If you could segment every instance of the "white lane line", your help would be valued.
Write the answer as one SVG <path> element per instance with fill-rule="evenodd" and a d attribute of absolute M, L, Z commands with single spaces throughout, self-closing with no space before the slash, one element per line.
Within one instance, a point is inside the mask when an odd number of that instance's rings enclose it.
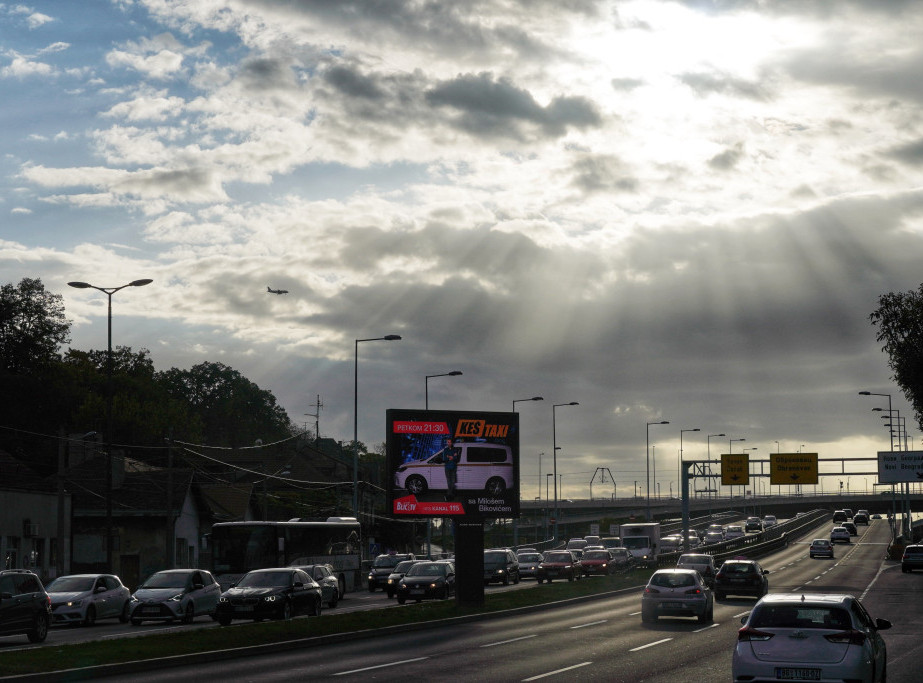
<path fill-rule="evenodd" d="M 750 614 L 750 611 L 746 611 L 735 615 L 731 618 L 738 619 L 742 617 Z"/>
<path fill-rule="evenodd" d="M 636 616 L 641 614 L 643 612 L 639 611 L 637 612 L 631 613 L 630 612 L 628 616 Z"/>
<path fill-rule="evenodd" d="M 332 674 L 333 676 L 345 675 L 383 668 L 390 667 L 428 659 L 430 657 L 419 657 L 416 658 L 389 663 L 352 670 L 339 672 Z"/>
<path fill-rule="evenodd" d="M 661 640 L 657 641 L 641 646 L 634 648 L 629 650 L 629 652 L 633 652 L 645 649 L 654 646 L 671 641 L 674 638 L 666 638 Z"/>
<path fill-rule="evenodd" d="M 523 679 L 523 683 L 536 680 L 568 671 L 582 667 L 592 664 L 592 662 L 584 662 L 579 664 L 535 676 L 529 678 Z"/>
<path fill-rule="evenodd" d="M 608 621 L 604 619 L 605 620 L 601 620 L 584 624 L 573 626 L 569 628 L 572 630 L 602 624 Z"/>
<path fill-rule="evenodd" d="M 718 623 L 714 623 L 710 625 L 702 628 L 693 630 L 692 632 L 694 633 L 698 633 L 714 628 L 718 627 L 720 624 Z"/>
<path fill-rule="evenodd" d="M 482 645 L 480 647 L 484 648 L 496 646 L 510 643 L 528 639 L 536 637 L 536 633 L 532 635 L 529 635 L 496 642 Z"/>

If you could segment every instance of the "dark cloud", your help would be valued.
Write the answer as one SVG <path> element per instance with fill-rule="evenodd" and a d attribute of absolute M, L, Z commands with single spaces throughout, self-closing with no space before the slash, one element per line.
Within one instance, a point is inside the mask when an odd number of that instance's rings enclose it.
<path fill-rule="evenodd" d="M 275 90 L 288 90 L 294 88 L 296 84 L 293 72 L 289 63 L 274 58 L 260 58 L 247 61 L 242 66 L 240 73 L 240 78 L 243 84 L 249 89 L 258 91 Z"/>
<path fill-rule="evenodd" d="M 771 94 L 765 84 L 754 81 L 749 81 L 725 74 L 715 72 L 705 73 L 687 73 L 679 75 L 677 79 L 688 86 L 700 97 L 705 97 L 711 94 L 718 94 L 760 101 L 766 101 L 771 99 Z"/>
<path fill-rule="evenodd" d="M 557 137 L 565 134 L 568 127 L 585 128 L 600 124 L 601 118 L 594 104 L 583 97 L 556 97 L 545 107 L 540 106 L 528 91 L 517 87 L 506 79 L 494 79 L 490 73 L 482 73 L 477 75 L 467 74 L 439 84 L 426 93 L 426 100 L 436 107 L 446 107 L 459 113 L 452 123 L 470 134 L 491 138 L 496 137 L 510 137 L 522 140 L 526 135 L 522 124 L 532 124 L 548 136 Z"/>
<path fill-rule="evenodd" d="M 708 165 L 715 170 L 724 171 L 730 170 L 734 168 L 744 156 L 744 147 L 743 143 L 739 142 L 731 147 L 713 157 L 708 161 Z"/>
<path fill-rule="evenodd" d="M 911 166 L 918 166 L 923 165 L 923 138 L 915 141 L 892 148 L 888 153 L 889 156 Z"/>
<path fill-rule="evenodd" d="M 345 95 L 372 100 L 380 100 L 385 94 L 373 78 L 361 73 L 357 70 L 343 65 L 335 65 L 323 73 L 323 80 Z"/>
<path fill-rule="evenodd" d="M 571 170 L 574 175 L 572 184 L 586 193 L 607 192 L 633 192 L 637 190 L 639 185 L 637 178 L 633 177 L 630 168 L 618 158 L 610 155 L 585 155 L 574 162 Z"/>

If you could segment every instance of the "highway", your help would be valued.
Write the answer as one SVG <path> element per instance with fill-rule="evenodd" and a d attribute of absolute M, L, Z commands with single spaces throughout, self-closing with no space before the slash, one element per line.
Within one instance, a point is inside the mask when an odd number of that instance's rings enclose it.
<path fill-rule="evenodd" d="M 655 681 L 702 681 L 729 680 L 731 656 L 740 622 L 755 602 L 751 599 L 729 599 L 716 603 L 714 624 L 701 624 L 691 619 L 662 619 L 655 624 L 641 625 L 639 591 L 518 615 L 507 615 L 461 625 L 442 625 L 426 631 L 413 631 L 307 649 L 253 656 L 109 678 L 113 681 L 173 681 L 177 675 L 238 681 L 287 681 L 297 678 L 348 680 L 418 679 L 516 681 L 546 680 Z M 889 648 L 888 675 L 891 683 L 919 681 L 918 661 L 923 653 L 918 633 L 920 621 L 919 607 L 923 602 L 923 574 L 902 574 L 898 563 L 882 561 L 890 533 L 885 519 L 860 528 L 860 537 L 850 545 L 837 546 L 835 560 L 807 558 L 808 537 L 764 559 L 772 592 L 848 592 L 862 597 L 872 616 L 890 619 L 894 628 L 881 632 Z M 826 536 L 830 523 L 820 525 L 817 536 Z"/>

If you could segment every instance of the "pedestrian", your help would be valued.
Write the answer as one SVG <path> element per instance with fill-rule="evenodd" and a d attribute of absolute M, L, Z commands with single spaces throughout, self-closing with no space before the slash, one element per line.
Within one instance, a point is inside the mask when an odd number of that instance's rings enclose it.
<path fill-rule="evenodd" d="M 443 459 L 447 488 L 446 500 L 451 500 L 455 498 L 457 479 L 457 470 L 460 457 L 460 450 L 454 446 L 453 440 L 450 436 L 446 441 L 446 445 L 443 450 Z"/>

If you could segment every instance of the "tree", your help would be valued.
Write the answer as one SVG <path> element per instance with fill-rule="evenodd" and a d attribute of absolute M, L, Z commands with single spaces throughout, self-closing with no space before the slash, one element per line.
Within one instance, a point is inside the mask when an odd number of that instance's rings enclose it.
<path fill-rule="evenodd" d="M 901 389 L 906 399 L 911 403 L 918 426 L 923 427 L 923 285 L 916 291 L 901 292 L 885 294 L 879 297 L 879 306 L 870 316 L 871 323 L 878 328 L 877 341 L 884 343 L 882 350 L 889 355 L 889 366 L 894 373 L 892 377 Z"/>
<path fill-rule="evenodd" d="M 71 323 L 64 316 L 63 296 L 47 293 L 40 279 L 23 278 L 17 287 L 7 283 L 0 288 L 0 369 L 10 374 L 21 375 L 37 374 L 59 359 L 59 350 L 62 345 L 70 342 L 69 335 Z"/>

